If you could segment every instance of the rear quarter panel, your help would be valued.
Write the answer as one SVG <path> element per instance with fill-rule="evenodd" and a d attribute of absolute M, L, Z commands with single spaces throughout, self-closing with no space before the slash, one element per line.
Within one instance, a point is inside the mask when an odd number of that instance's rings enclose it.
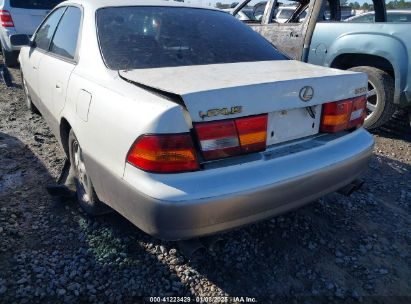
<path fill-rule="evenodd" d="M 127 153 L 136 139 L 143 134 L 150 133 L 180 133 L 189 131 L 189 126 L 184 117 L 183 109 L 179 105 L 143 90 L 119 78 L 114 71 L 108 72 L 106 76 L 93 77 L 81 75 L 81 71 L 75 70 L 70 80 L 66 105 L 60 117 L 68 121 L 73 129 L 86 157 L 86 166 L 100 199 L 104 201 L 106 185 L 100 175 L 103 169 L 118 178 L 123 177 Z M 79 104 L 82 100 L 80 91 L 87 91 L 91 96 L 91 101 L 87 113 L 87 120 L 80 111 L 84 111 L 84 106 Z"/>
<path fill-rule="evenodd" d="M 407 23 L 357 23 L 339 22 L 331 23 L 317 23 L 310 47 L 308 62 L 319 65 L 327 66 L 331 66 L 336 58 L 343 54 L 366 54 L 378 56 L 385 58 L 392 64 L 395 75 L 395 102 L 399 104 L 399 99 L 402 92 L 410 92 L 411 88 L 411 65 L 410 61 L 411 53 L 411 24 Z"/>

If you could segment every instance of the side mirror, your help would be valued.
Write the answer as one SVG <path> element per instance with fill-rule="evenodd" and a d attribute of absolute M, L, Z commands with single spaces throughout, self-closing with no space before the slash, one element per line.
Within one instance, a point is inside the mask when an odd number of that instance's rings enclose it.
<path fill-rule="evenodd" d="M 32 44 L 32 43 L 28 35 L 22 34 L 16 34 L 10 36 L 10 41 L 12 45 L 18 47 L 27 46 L 31 46 Z"/>

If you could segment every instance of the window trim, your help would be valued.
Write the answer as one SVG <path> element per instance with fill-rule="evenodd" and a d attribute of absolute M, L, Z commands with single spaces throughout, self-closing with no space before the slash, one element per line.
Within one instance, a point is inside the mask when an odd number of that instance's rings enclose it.
<path fill-rule="evenodd" d="M 48 55 L 55 58 L 72 64 L 77 65 L 79 61 L 79 51 L 81 46 L 81 42 L 84 17 L 84 9 L 82 5 L 78 4 L 72 4 L 68 5 L 60 5 L 55 7 L 47 16 L 38 27 L 32 37 L 31 41 L 35 41 L 35 39 L 39 30 L 49 18 L 50 15 L 60 8 L 64 8 L 64 11 L 58 22 L 56 27 L 53 33 L 47 50 L 45 50 L 36 46 L 33 49 L 43 53 L 44 55 Z M 68 8 L 69 7 L 75 7 L 80 9 L 81 13 L 81 17 L 79 29 L 79 34 L 77 40 L 76 52 L 74 59 L 71 59 L 51 52 L 51 43 L 53 40 L 58 27 L 60 23 Z"/>
<path fill-rule="evenodd" d="M 46 53 L 48 55 L 67 62 L 77 65 L 79 60 L 79 53 L 81 41 L 83 25 L 84 14 L 84 10 L 82 6 L 83 5 L 75 4 L 69 4 L 71 5 L 67 5 L 65 11 L 60 19 L 56 28 L 52 36 L 52 38 L 49 45 L 48 50 Z M 57 54 L 51 51 L 51 46 L 58 28 L 61 22 L 69 7 L 74 7 L 79 9 L 81 14 L 80 21 L 79 30 L 77 39 L 76 44 L 76 49 L 75 54 L 73 59 Z"/>
<path fill-rule="evenodd" d="M 50 12 L 40 24 L 37 28 L 33 35 L 31 39 L 32 42 L 35 42 L 35 40 L 41 27 L 48 21 L 50 16 L 56 11 L 61 8 L 63 8 L 63 12 L 60 18 L 57 23 L 56 28 L 53 33 L 50 40 L 47 50 L 45 50 L 35 45 L 34 48 L 35 49 L 40 51 L 44 53 L 47 53 L 50 47 L 51 42 L 53 37 L 54 37 L 55 30 L 56 30 L 60 22 L 62 17 L 67 9 L 67 7 L 66 5 L 62 5 L 56 7 L 51 11 Z"/>

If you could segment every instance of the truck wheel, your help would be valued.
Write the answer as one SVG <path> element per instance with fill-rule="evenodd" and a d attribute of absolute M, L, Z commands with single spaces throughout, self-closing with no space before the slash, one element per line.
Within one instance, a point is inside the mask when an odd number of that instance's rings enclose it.
<path fill-rule="evenodd" d="M 96 194 L 90 178 L 87 172 L 84 161 L 82 150 L 73 130 L 70 130 L 69 137 L 69 154 L 71 166 L 71 170 L 73 170 L 74 174 L 74 181 L 76 188 L 77 198 L 80 205 L 83 210 L 88 214 L 92 216 L 96 216 L 105 214 L 111 211 L 109 207 L 102 203 L 98 198 Z"/>
<path fill-rule="evenodd" d="M 40 113 L 34 104 L 33 104 L 28 90 L 26 81 L 22 72 L 21 70 L 21 76 L 23 87 L 24 90 L 26 107 L 27 107 L 29 111 L 36 114 L 40 114 Z"/>
<path fill-rule="evenodd" d="M 18 58 L 17 52 L 13 52 L 13 51 L 10 52 L 5 50 L 3 46 L 2 47 L 2 51 L 4 62 L 7 67 L 14 68 L 18 67 L 19 65 L 17 58 Z"/>
<path fill-rule="evenodd" d="M 377 68 L 366 66 L 357 66 L 348 70 L 359 72 L 363 72 L 368 74 L 367 110 L 367 116 L 365 120 L 364 127 L 370 130 L 375 129 L 383 125 L 390 120 L 397 108 L 393 102 L 395 85 L 393 78 L 387 73 Z"/>

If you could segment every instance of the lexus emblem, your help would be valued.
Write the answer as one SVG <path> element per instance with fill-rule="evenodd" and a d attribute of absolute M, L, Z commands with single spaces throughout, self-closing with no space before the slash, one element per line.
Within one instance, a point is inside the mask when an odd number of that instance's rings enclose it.
<path fill-rule="evenodd" d="M 300 91 L 299 96 L 302 101 L 307 102 L 311 100 L 314 96 L 314 89 L 310 86 L 304 86 Z"/>

